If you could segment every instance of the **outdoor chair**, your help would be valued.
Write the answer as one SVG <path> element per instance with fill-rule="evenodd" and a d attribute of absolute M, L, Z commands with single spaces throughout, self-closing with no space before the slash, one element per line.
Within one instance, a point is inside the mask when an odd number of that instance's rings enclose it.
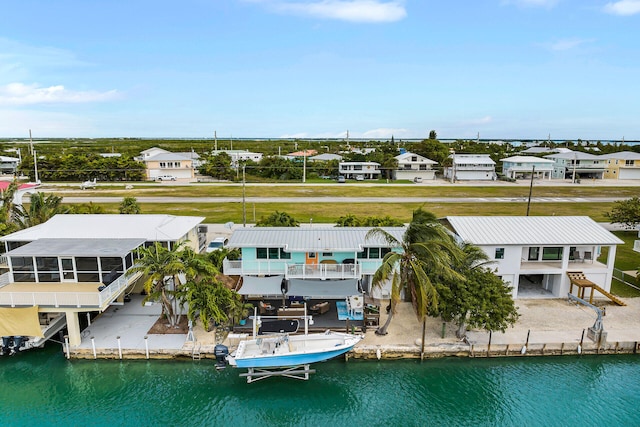
<path fill-rule="evenodd" d="M 593 254 L 589 251 L 585 251 L 583 261 L 587 262 L 585 261 L 593 262 L 592 255 Z"/>
<path fill-rule="evenodd" d="M 259 311 L 260 315 L 267 315 L 271 316 L 276 314 L 276 308 L 270 304 L 265 303 L 261 300 L 259 303 Z"/>

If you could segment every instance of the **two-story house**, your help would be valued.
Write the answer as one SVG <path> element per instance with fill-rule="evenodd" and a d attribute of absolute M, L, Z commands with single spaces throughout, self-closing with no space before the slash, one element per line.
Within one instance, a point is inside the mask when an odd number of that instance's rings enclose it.
<path fill-rule="evenodd" d="M 438 163 L 425 157 L 411 152 L 406 152 L 395 157 L 398 163 L 398 167 L 394 172 L 394 179 L 404 179 L 413 180 L 416 178 L 420 178 L 424 180 L 433 180 L 435 177 L 435 171 L 432 167 Z"/>
<path fill-rule="evenodd" d="M 599 156 L 606 161 L 606 169 L 604 172 L 604 179 L 629 179 L 636 180 L 640 179 L 640 153 L 634 152 L 625 151 L 614 153 Z"/>
<path fill-rule="evenodd" d="M 445 168 L 444 173 L 446 178 L 453 182 L 467 180 L 496 180 L 495 163 L 489 155 L 481 154 L 453 154 L 449 157 L 452 159 L 452 166 Z"/>
<path fill-rule="evenodd" d="M 617 245 L 625 243 L 587 216 L 533 216 L 519 217 L 515 216 L 477 217 L 450 216 L 446 218 L 446 224 L 460 240 L 480 247 L 493 263 L 488 267 L 496 269 L 496 274 L 512 287 L 514 298 L 563 298 L 570 292 L 570 281 L 566 273 L 578 271 L 583 272 L 586 278 L 607 292 L 610 290 Z"/>
<path fill-rule="evenodd" d="M 500 160 L 503 164 L 502 170 L 504 175 L 509 178 L 515 179 L 530 178 L 533 172 L 535 178 L 551 179 L 554 168 L 554 160 L 530 156 L 513 156 Z"/>
<path fill-rule="evenodd" d="M 138 256 L 135 249 L 158 242 L 167 248 L 182 241 L 196 251 L 202 250 L 206 241 L 206 231 L 200 225 L 204 217 L 183 217 L 168 215 L 106 215 L 56 215 L 47 222 L 1 237 L 0 242 L 4 249 L 1 260 L 9 271 L 0 276 L 0 307 L 10 308 L 37 307 L 40 314 L 53 315 L 65 313 L 70 345 L 75 346 L 81 342 L 79 317 L 81 313 L 103 312 L 109 305 L 122 301 L 125 293 L 140 276 L 125 274 L 135 263 Z M 5 315 L 11 315 L 11 310 L 4 310 Z"/>
<path fill-rule="evenodd" d="M 252 161 L 259 164 L 263 157 L 263 153 L 251 152 L 247 150 L 212 150 L 210 155 L 215 156 L 222 153 L 227 154 L 231 159 L 231 164 L 232 168 L 237 169 L 240 163 L 247 161 Z"/>
<path fill-rule="evenodd" d="M 194 159 L 191 153 L 173 153 L 157 147 L 143 151 L 137 159 L 145 164 L 147 180 L 155 180 L 161 177 L 174 177 L 176 180 L 189 181 L 193 180 L 195 176 L 194 165 Z"/>
<path fill-rule="evenodd" d="M 576 151 L 571 151 L 567 152 L 546 155 L 545 158 L 551 159 L 555 162 L 554 167 L 553 178 L 578 180 L 576 179 L 602 179 L 606 168 L 606 160 L 600 156 L 588 153 Z"/>
<path fill-rule="evenodd" d="M 378 236 L 366 236 L 371 227 L 313 227 L 303 228 L 281 227 L 253 227 L 234 230 L 227 246 L 241 249 L 241 260 L 233 261 L 225 259 L 223 268 L 224 274 L 241 276 L 243 283 L 238 293 L 245 295 L 256 295 L 265 298 L 278 298 L 284 295 L 312 298 L 339 299 L 365 291 L 378 298 L 389 295 L 390 288 L 371 289 L 372 276 L 381 264 L 385 254 L 398 248 L 390 247 L 388 243 Z M 385 227 L 383 228 L 401 242 L 405 227 Z"/>
<path fill-rule="evenodd" d="M 339 162 L 339 169 L 338 173 L 347 179 L 366 180 L 375 180 L 379 179 L 381 175 L 380 164 L 376 162 L 368 162 L 365 161 L 361 162 Z"/>

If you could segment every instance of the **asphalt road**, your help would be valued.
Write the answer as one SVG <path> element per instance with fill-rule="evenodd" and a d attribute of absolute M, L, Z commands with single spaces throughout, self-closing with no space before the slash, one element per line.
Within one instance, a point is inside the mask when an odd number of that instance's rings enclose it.
<path fill-rule="evenodd" d="M 245 197 L 245 203 L 381 203 L 422 203 L 426 202 L 433 203 L 526 203 L 529 199 L 525 197 L 474 197 L 462 198 L 440 197 L 312 197 Z M 167 203 L 171 204 L 182 203 L 242 203 L 242 197 L 143 197 L 136 197 L 138 203 Z M 607 203 L 627 199 L 624 197 L 531 197 L 531 203 Z M 122 201 L 122 197 L 64 197 L 64 203 L 86 203 L 90 202 L 99 203 L 118 203 Z"/>

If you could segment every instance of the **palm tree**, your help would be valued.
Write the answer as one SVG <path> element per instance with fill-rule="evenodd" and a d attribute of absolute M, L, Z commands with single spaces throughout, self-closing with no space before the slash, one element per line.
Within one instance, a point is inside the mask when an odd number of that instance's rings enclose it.
<path fill-rule="evenodd" d="M 438 296 L 432 277 L 441 277 L 453 280 L 465 280 L 462 276 L 452 269 L 452 260 L 458 257 L 459 250 L 452 238 L 438 221 L 434 215 L 419 208 L 413 214 L 412 221 L 405 232 L 402 241 L 398 241 L 394 236 L 380 228 L 374 228 L 366 235 L 382 237 L 390 247 L 400 248 L 399 252 L 393 251 L 386 254 L 381 265 L 374 274 L 371 286 L 380 287 L 391 280 L 391 297 L 389 315 L 385 324 L 375 332 L 379 335 L 385 335 L 396 309 L 398 303 L 403 294 L 411 300 L 415 312 L 419 319 L 423 320 L 428 313 L 437 309 Z"/>
<path fill-rule="evenodd" d="M 62 197 L 51 194 L 47 194 L 39 192 L 30 195 L 30 202 L 27 210 L 23 205 L 14 207 L 14 215 L 15 221 L 20 228 L 28 228 L 45 222 L 57 214 L 68 213 L 68 208 L 61 205 Z"/>
<path fill-rule="evenodd" d="M 178 276 L 185 273 L 188 267 L 184 260 L 180 257 L 179 253 L 182 249 L 184 242 L 174 245 L 169 249 L 165 248 L 158 242 L 154 242 L 154 244 L 146 248 L 141 248 L 137 250 L 140 257 L 137 262 L 127 273 L 129 275 L 139 272 L 143 273 L 146 277 L 144 284 L 144 289 L 147 295 L 143 302 L 152 301 L 160 301 L 162 305 L 162 313 L 169 323 L 170 327 L 178 327 L 179 319 L 179 315 L 177 315 L 175 306 L 180 280 Z"/>
<path fill-rule="evenodd" d="M 256 223 L 256 227 L 299 227 L 300 223 L 288 213 L 276 211 L 267 217 L 263 217 Z"/>

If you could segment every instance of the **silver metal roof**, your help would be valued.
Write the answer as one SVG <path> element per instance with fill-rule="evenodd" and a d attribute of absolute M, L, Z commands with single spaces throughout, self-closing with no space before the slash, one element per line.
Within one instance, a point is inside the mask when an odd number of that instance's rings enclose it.
<path fill-rule="evenodd" d="M 477 245 L 610 245 L 623 244 L 624 242 L 587 216 L 485 216 L 481 217 L 475 216 L 451 216 L 446 218 L 456 234 L 465 241 Z"/>
<path fill-rule="evenodd" d="M 83 256 L 106 257 L 122 257 L 126 255 L 131 251 L 144 243 L 145 239 L 102 239 L 98 242 L 93 239 L 40 239 L 15 249 L 7 253 L 8 256 L 38 256 L 43 257 L 72 256 L 79 257 Z"/>
<path fill-rule="evenodd" d="M 0 241 L 32 241 L 44 238 L 91 238 L 98 239 L 121 238 L 143 238 L 148 241 L 175 241 L 181 238 L 204 220 L 204 217 L 158 215 L 82 214 L 58 214 L 46 222 L 5 236 L 0 237 Z"/>
<path fill-rule="evenodd" d="M 331 252 L 336 251 L 361 251 L 363 246 L 372 247 L 385 247 L 389 245 L 380 237 L 367 239 L 366 235 L 373 228 L 367 227 L 334 227 L 330 228 L 322 227 L 299 228 L 295 227 L 252 227 L 236 229 L 229 240 L 228 246 L 237 248 L 262 247 L 281 247 L 290 252 L 315 251 Z M 405 231 L 405 227 L 381 227 L 401 242 Z"/>

